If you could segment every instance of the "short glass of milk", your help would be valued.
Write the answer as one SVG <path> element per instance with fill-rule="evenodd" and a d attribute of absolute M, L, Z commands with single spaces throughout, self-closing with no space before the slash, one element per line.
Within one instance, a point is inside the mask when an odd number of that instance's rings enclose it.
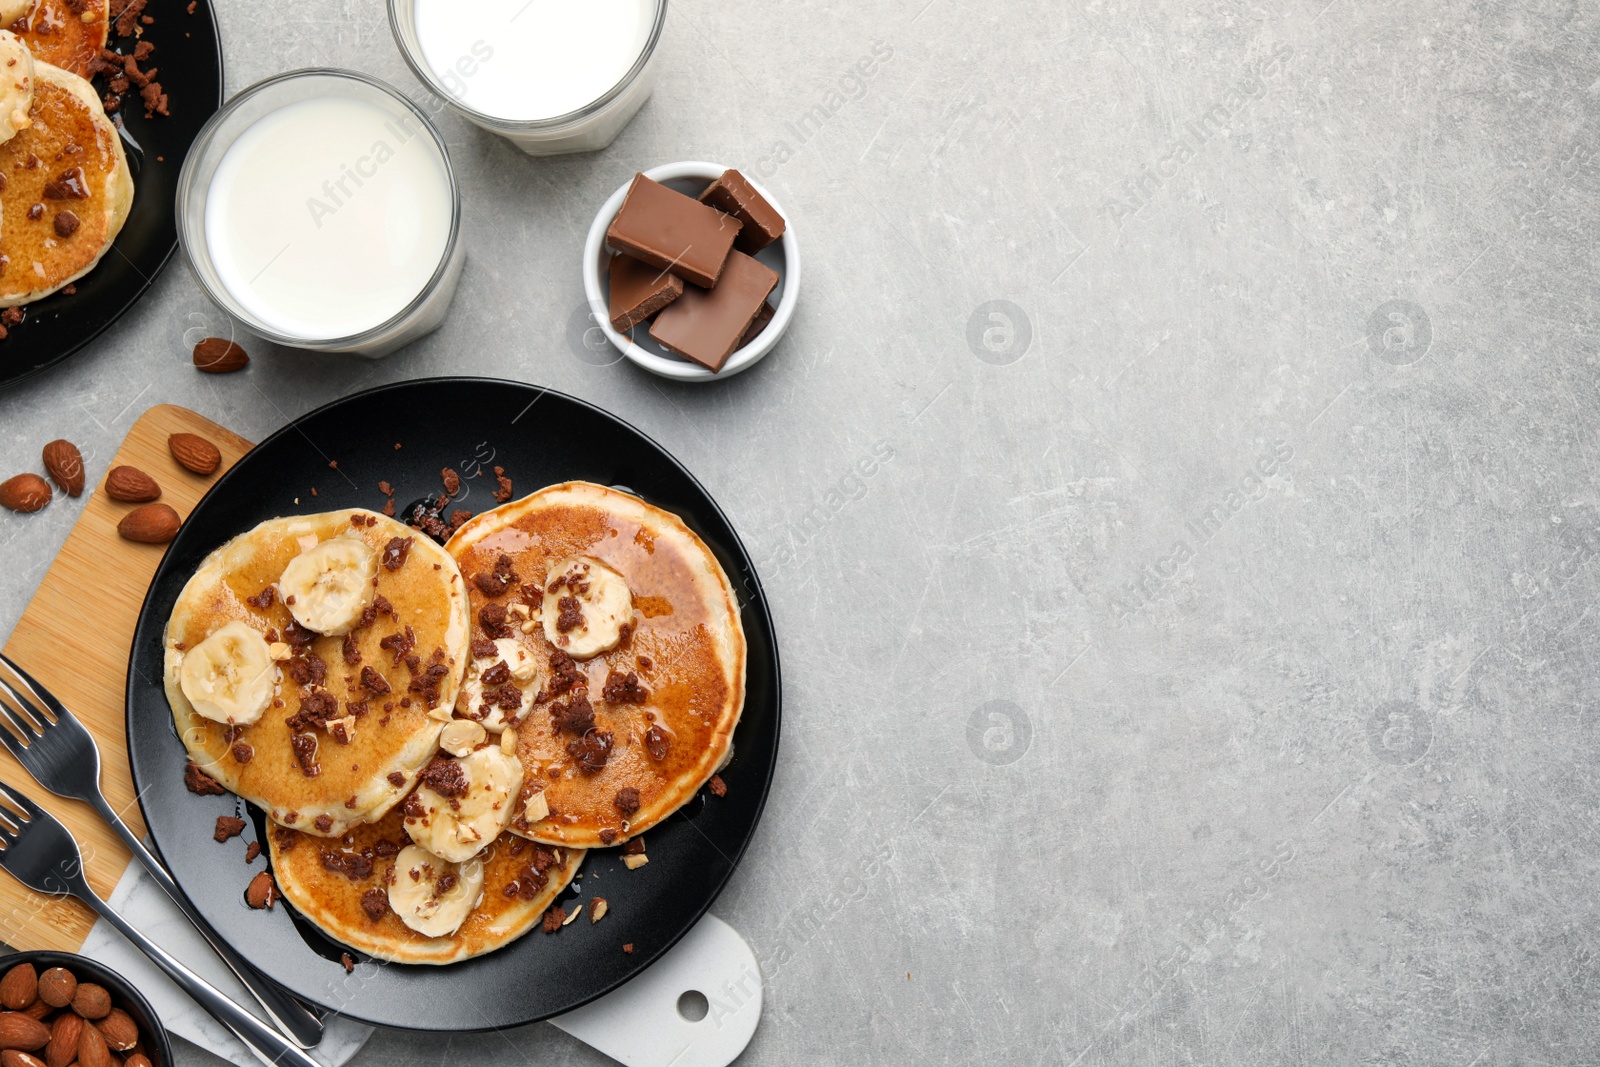
<path fill-rule="evenodd" d="M 654 54 L 665 23 L 667 0 L 388 0 L 391 29 L 407 63 L 422 82 L 447 105 L 480 127 L 504 136 L 532 156 L 592 151 L 609 146 L 644 103 L 654 86 Z"/>
<path fill-rule="evenodd" d="M 379 357 L 431 332 L 443 322 L 458 284 L 465 256 L 460 234 L 461 196 L 444 141 L 422 110 L 387 84 L 356 72 L 312 68 L 272 77 L 240 92 L 202 129 L 183 166 L 176 195 L 180 242 L 210 298 L 257 334 L 285 346 Z"/>

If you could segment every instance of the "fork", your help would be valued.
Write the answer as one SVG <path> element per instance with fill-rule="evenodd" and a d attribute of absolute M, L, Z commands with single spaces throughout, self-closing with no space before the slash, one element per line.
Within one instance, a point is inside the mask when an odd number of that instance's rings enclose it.
<path fill-rule="evenodd" d="M 213 932 L 167 872 L 108 803 L 99 786 L 100 756 L 93 736 L 59 700 L 9 658 L 0 654 L 0 662 L 19 679 L 27 694 L 0 674 L 0 691 L 16 704 L 15 709 L 0 700 L 0 717 L 17 732 L 0 728 L 0 740 L 40 785 L 59 796 L 89 803 L 110 826 L 260 1004 L 271 1020 L 303 1049 L 319 1043 L 323 1028 L 321 1018 L 273 983 L 258 973 Z"/>
<path fill-rule="evenodd" d="M 0 806 L 0 867 L 34 892 L 52 896 L 71 895 L 87 904 L 138 947 L 205 1010 L 234 1033 L 265 1063 L 282 1067 L 321 1067 L 304 1051 L 196 975 L 157 944 L 146 937 L 91 890 L 85 877 L 82 855 L 77 844 L 65 826 L 23 794 L 0 781 L 0 798 L 7 806 Z"/>

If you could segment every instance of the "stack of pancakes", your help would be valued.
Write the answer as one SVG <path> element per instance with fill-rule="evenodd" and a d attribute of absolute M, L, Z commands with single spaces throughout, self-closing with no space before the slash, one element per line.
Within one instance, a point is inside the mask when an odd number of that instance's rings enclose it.
<path fill-rule="evenodd" d="M 86 79 L 109 33 L 109 0 L 0 0 L 0 24 L 14 28 L 0 31 L 0 307 L 13 307 L 45 297 L 90 272 L 110 247 L 127 218 L 134 196 L 133 182 L 118 132 L 108 117 L 98 94 Z"/>
<path fill-rule="evenodd" d="M 731 585 L 710 550 L 681 520 L 626 493 L 576 481 L 548 488 L 471 519 L 442 547 L 390 518 L 360 510 L 272 520 L 234 539 L 207 558 L 179 596 L 165 634 L 167 695 L 194 768 L 263 810 L 274 827 L 268 841 L 273 872 L 286 900 L 337 940 L 383 960 L 443 964 L 489 952 L 558 917 L 551 905 L 575 876 L 587 848 L 624 847 L 692 798 L 728 759 L 745 692 L 745 642 Z"/>

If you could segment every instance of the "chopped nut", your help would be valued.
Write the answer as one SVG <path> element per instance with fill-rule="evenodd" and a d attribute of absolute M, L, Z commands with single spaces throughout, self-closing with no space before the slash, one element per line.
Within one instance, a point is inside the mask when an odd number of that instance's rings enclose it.
<path fill-rule="evenodd" d="M 486 739 L 486 731 L 479 723 L 469 720 L 454 719 L 444 726 L 439 736 L 439 743 L 441 748 L 452 755 L 462 757 L 469 754 Z"/>
<path fill-rule="evenodd" d="M 502 733 L 500 741 L 500 747 L 503 754 L 508 755 L 515 755 L 517 748 L 517 734 L 514 728 L 507 727 Z"/>
<path fill-rule="evenodd" d="M 277 888 L 271 874 L 262 870 L 256 874 L 249 884 L 246 894 L 247 904 L 254 909 L 271 909 L 278 897 Z"/>
<path fill-rule="evenodd" d="M 648 856 L 642 853 L 632 855 L 623 855 L 622 860 L 624 866 L 631 870 L 636 870 L 648 863 Z"/>
<path fill-rule="evenodd" d="M 583 905 L 580 904 L 563 920 L 561 925 L 565 926 L 571 923 L 581 915 L 584 909 Z"/>
<path fill-rule="evenodd" d="M 525 804 L 524 811 L 524 817 L 530 825 L 538 822 L 548 817 L 549 813 L 548 799 L 542 789 L 529 797 Z"/>
<path fill-rule="evenodd" d="M 590 905 L 590 919 L 591 925 L 597 923 L 604 917 L 608 910 L 608 903 L 605 898 L 595 897 Z"/>

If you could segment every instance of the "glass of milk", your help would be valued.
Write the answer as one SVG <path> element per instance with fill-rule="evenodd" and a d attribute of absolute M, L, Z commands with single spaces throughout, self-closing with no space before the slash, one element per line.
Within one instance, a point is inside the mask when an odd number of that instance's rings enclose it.
<path fill-rule="evenodd" d="M 391 29 L 409 66 L 435 95 L 474 124 L 505 137 L 532 156 L 599 150 L 611 144 L 647 99 L 654 85 L 654 54 L 666 19 L 666 0 L 388 0 Z"/>
<path fill-rule="evenodd" d="M 313 350 L 381 357 L 435 329 L 443 322 L 459 281 L 465 254 L 460 235 L 461 195 L 444 142 L 423 111 L 388 85 L 356 72 L 312 68 L 267 79 L 239 93 L 204 127 L 183 165 L 177 192 L 178 229 L 185 252 L 211 298 L 256 333 L 279 344 Z"/>

